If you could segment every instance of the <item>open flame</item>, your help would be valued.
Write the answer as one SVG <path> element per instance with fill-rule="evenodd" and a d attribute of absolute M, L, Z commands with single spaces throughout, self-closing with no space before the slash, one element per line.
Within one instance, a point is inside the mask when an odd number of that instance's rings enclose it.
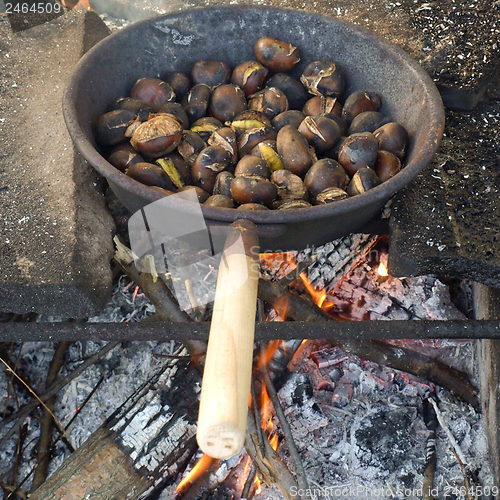
<path fill-rule="evenodd" d="M 377 270 L 377 274 L 382 277 L 387 277 L 388 275 L 388 270 L 386 266 L 383 262 L 380 262 Z"/>
<path fill-rule="evenodd" d="M 299 276 L 310 295 L 315 304 L 321 309 L 326 310 L 330 309 L 334 307 L 334 303 L 326 300 L 327 298 L 327 294 L 326 290 L 316 290 L 312 285 L 308 278 L 306 273 L 302 272 Z"/>
<path fill-rule="evenodd" d="M 186 477 L 181 480 L 177 487 L 175 491 L 176 495 L 182 494 L 185 490 L 190 488 L 194 482 L 205 474 L 212 464 L 215 459 L 205 454 L 204 453 L 198 461 L 193 467 Z"/>
<path fill-rule="evenodd" d="M 266 347 L 259 355 L 257 362 L 257 370 L 261 370 L 264 367 L 268 365 L 275 353 L 279 347 L 282 341 L 280 340 L 272 340 Z"/>

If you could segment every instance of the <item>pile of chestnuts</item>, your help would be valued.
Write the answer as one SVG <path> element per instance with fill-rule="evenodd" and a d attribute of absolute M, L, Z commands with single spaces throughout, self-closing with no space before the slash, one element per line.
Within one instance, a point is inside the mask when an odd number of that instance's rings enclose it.
<path fill-rule="evenodd" d="M 358 90 L 344 98 L 347 77 L 335 62 L 327 60 L 313 61 L 304 69 L 299 81 L 287 74 L 300 60 L 300 50 L 289 43 L 263 36 L 254 45 L 255 60 L 245 61 L 232 69 L 223 61 L 201 60 L 195 63 L 190 75 L 177 72 L 168 73 L 162 78 L 141 78 L 135 82 L 128 97 L 121 97 L 113 103 L 110 110 L 99 118 L 96 125 L 96 141 L 106 148 L 109 162 L 130 177 L 165 195 L 194 187 L 200 202 L 213 207 L 259 210 L 300 208 L 329 203 L 362 193 L 389 179 L 401 169 L 408 140 L 407 130 L 380 112 L 382 96 L 367 90 Z"/>

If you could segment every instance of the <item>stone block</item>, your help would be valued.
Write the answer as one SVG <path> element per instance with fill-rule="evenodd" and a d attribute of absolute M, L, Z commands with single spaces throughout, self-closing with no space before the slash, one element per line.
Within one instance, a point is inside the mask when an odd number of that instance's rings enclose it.
<path fill-rule="evenodd" d="M 64 123 L 61 107 L 62 94 L 75 64 L 90 47 L 110 33 L 97 14 L 75 9 L 49 22 L 18 32 L 14 32 L 5 14 L 0 16 L 0 311 L 20 313 L 31 311 L 77 318 L 95 314 L 106 304 L 111 292 L 110 260 L 113 252 L 112 239 L 114 225 L 105 205 L 101 181 L 74 148 Z"/>

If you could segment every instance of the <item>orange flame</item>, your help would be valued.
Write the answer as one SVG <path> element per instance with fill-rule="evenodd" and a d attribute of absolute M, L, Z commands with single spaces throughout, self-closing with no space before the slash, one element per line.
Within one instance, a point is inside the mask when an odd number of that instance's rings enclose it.
<path fill-rule="evenodd" d="M 70 0 L 62 0 L 62 4 L 67 8 L 74 9 L 82 9 L 90 11 L 91 11 L 95 10 L 90 6 L 89 0 L 78 0 L 76 4 L 75 4 Z"/>
<path fill-rule="evenodd" d="M 255 491 L 255 495 L 259 495 L 261 492 L 262 491 L 261 482 L 257 475 L 256 474 L 254 481 L 255 487 L 256 487 Z"/>
<path fill-rule="evenodd" d="M 261 369 L 269 363 L 274 355 L 279 346 L 282 341 L 280 340 L 275 340 L 270 342 L 267 346 L 261 353 L 257 362 L 257 369 Z"/>
<path fill-rule="evenodd" d="M 309 281 L 304 271 L 299 276 L 307 289 L 313 300 L 319 308 L 323 308 L 322 307 L 325 301 L 327 295 L 325 290 L 318 291 L 313 287 Z"/>
<path fill-rule="evenodd" d="M 388 270 L 386 266 L 385 266 L 383 262 L 380 262 L 377 271 L 378 275 L 382 277 L 387 277 L 388 275 Z"/>
<path fill-rule="evenodd" d="M 278 316 L 281 321 L 286 321 L 289 302 L 289 298 L 287 295 L 283 295 L 277 299 L 273 305 L 274 309 L 276 312 Z"/>
<path fill-rule="evenodd" d="M 260 262 L 262 266 L 269 267 L 276 265 L 279 263 L 285 263 L 293 269 L 297 269 L 297 265 L 293 256 L 293 252 L 280 252 L 276 253 L 260 253 Z"/>
<path fill-rule="evenodd" d="M 205 454 L 202 455 L 202 456 L 194 466 L 187 476 L 181 480 L 175 491 L 176 495 L 180 493 L 187 489 L 209 469 L 214 460 L 213 458 Z"/>

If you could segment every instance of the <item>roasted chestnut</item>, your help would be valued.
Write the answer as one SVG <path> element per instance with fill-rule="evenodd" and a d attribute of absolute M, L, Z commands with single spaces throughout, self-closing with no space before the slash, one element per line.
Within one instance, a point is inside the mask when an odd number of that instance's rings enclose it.
<path fill-rule="evenodd" d="M 236 137 L 234 130 L 228 127 L 223 127 L 214 131 L 211 135 L 208 140 L 209 145 L 219 146 L 225 149 L 230 153 L 231 157 L 231 163 L 235 163 L 238 157 L 238 153 Z"/>
<path fill-rule="evenodd" d="M 348 131 L 349 135 L 357 133 L 369 132 L 373 132 L 380 127 L 389 121 L 388 117 L 381 113 L 376 111 L 367 111 L 359 114 L 352 120 Z"/>
<path fill-rule="evenodd" d="M 342 106 L 336 97 L 315 96 L 307 101 L 303 107 L 303 111 L 305 115 L 313 115 L 328 114 L 330 113 L 341 117 Z"/>
<path fill-rule="evenodd" d="M 401 170 L 401 162 L 399 158 L 391 152 L 380 150 L 377 155 L 375 167 L 375 172 L 382 182 L 384 182 L 392 177 L 396 174 Z"/>
<path fill-rule="evenodd" d="M 347 122 L 351 122 L 353 118 L 363 112 L 370 111 L 378 111 L 381 105 L 381 98 L 379 94 L 365 90 L 358 90 L 348 96 L 343 106 L 342 115 Z"/>
<path fill-rule="evenodd" d="M 209 193 L 212 192 L 215 182 L 218 173 L 225 169 L 231 163 L 231 156 L 227 150 L 218 146 L 209 146 L 202 150 L 192 165 L 192 176 L 195 184 L 202 188 Z"/>
<path fill-rule="evenodd" d="M 184 109 L 181 104 L 177 102 L 169 101 L 161 106 L 160 113 L 167 113 L 172 115 L 176 117 L 180 123 L 183 129 L 189 129 L 189 119 Z"/>
<path fill-rule="evenodd" d="M 213 189 L 213 194 L 221 194 L 226 196 L 232 199 L 230 188 L 231 182 L 234 178 L 234 176 L 231 172 L 227 171 L 222 171 L 217 175 Z"/>
<path fill-rule="evenodd" d="M 208 199 L 210 195 L 204 190 L 198 186 L 184 186 L 184 187 L 178 190 L 178 192 L 185 191 L 192 189 L 194 189 L 199 202 L 199 203 L 203 203 Z"/>
<path fill-rule="evenodd" d="M 344 142 L 349 138 L 345 136 L 341 136 L 338 141 L 333 148 L 328 151 L 324 153 L 325 157 L 331 158 L 334 159 L 338 161 L 338 154 L 344 143 Z"/>
<path fill-rule="evenodd" d="M 278 191 L 278 197 L 282 200 L 301 199 L 305 199 L 307 193 L 305 185 L 301 178 L 287 170 L 278 170 L 272 173 L 271 180 L 277 187 Z"/>
<path fill-rule="evenodd" d="M 311 207 L 311 204 L 305 200 L 301 199 L 290 199 L 286 200 L 278 200 L 273 203 L 273 208 L 279 210 L 295 209 L 300 208 L 304 208 Z"/>
<path fill-rule="evenodd" d="M 125 171 L 126 175 L 146 185 L 155 186 L 171 191 L 175 190 L 175 186 L 169 177 L 160 166 L 144 162 L 132 165 Z"/>
<path fill-rule="evenodd" d="M 261 203 L 265 205 L 270 206 L 277 196 L 277 187 L 267 179 L 255 177 L 242 177 L 235 177 L 231 183 L 231 193 L 232 197 L 238 204 L 253 203 Z"/>
<path fill-rule="evenodd" d="M 347 192 L 352 196 L 358 195 L 363 193 L 375 187 L 381 183 L 381 181 L 376 174 L 374 170 L 368 167 L 363 167 L 356 172 L 352 178 L 347 188 Z"/>
<path fill-rule="evenodd" d="M 129 143 L 124 143 L 117 146 L 113 149 L 108 157 L 108 161 L 114 166 L 123 172 L 130 166 L 136 163 L 144 162 L 144 160 L 135 150 Z"/>
<path fill-rule="evenodd" d="M 333 96 L 337 97 L 343 94 L 345 87 L 345 81 L 344 76 L 340 68 L 333 61 L 325 60 L 319 60 L 311 63 L 307 66 L 302 74 L 300 79 L 303 84 L 311 94 L 316 95 Z"/>
<path fill-rule="evenodd" d="M 271 173 L 269 168 L 266 162 L 262 159 L 255 156 L 250 155 L 246 155 L 240 159 L 236 166 L 234 173 L 236 177 L 242 176 L 246 177 L 250 177 L 255 176 L 269 179 Z"/>
<path fill-rule="evenodd" d="M 127 131 L 129 127 L 139 123 L 136 113 L 128 110 L 120 109 L 102 114 L 97 121 L 96 128 L 96 139 L 101 145 L 108 146 L 112 146 L 118 144 L 127 140 Z"/>
<path fill-rule="evenodd" d="M 192 164 L 200 152 L 207 146 L 206 144 L 197 133 L 190 131 L 183 131 L 182 136 L 181 142 L 179 144 L 177 149 L 179 153 L 188 164 L 188 165 L 192 165 Z"/>
<path fill-rule="evenodd" d="M 163 158 L 157 158 L 156 163 L 160 166 L 170 179 L 174 186 L 178 189 L 184 187 L 184 183 L 172 160 L 165 157 Z"/>
<path fill-rule="evenodd" d="M 255 110 L 263 113 L 270 119 L 287 110 L 288 108 L 288 101 L 284 92 L 277 88 L 273 87 L 266 87 L 266 88 L 258 92 L 250 97 L 248 104 L 250 110 Z"/>
<path fill-rule="evenodd" d="M 241 205 L 236 208 L 239 210 L 259 211 L 262 210 L 269 210 L 269 208 L 264 205 L 257 203 L 247 203 Z"/>
<path fill-rule="evenodd" d="M 239 86 L 244 91 L 246 96 L 253 94 L 262 88 L 268 73 L 268 69 L 258 62 L 256 61 L 246 61 L 246 62 L 239 64 L 233 71 L 231 79 L 232 83 Z"/>
<path fill-rule="evenodd" d="M 253 155 L 263 159 L 267 164 L 271 172 L 282 169 L 284 168 L 283 163 L 279 154 L 277 151 L 277 145 L 276 141 L 263 141 L 256 145 L 249 153 Z"/>
<path fill-rule="evenodd" d="M 156 161 L 166 172 L 171 178 L 173 180 L 168 171 L 167 171 L 169 167 L 166 169 L 164 161 L 167 162 L 171 162 L 177 173 L 178 174 L 173 173 L 174 176 L 179 175 L 181 182 L 177 183 L 173 181 L 176 186 L 181 187 L 184 185 L 188 185 L 192 183 L 191 173 L 191 169 L 182 157 L 181 155 L 176 152 L 172 152 L 165 156 L 156 160 Z"/>
<path fill-rule="evenodd" d="M 327 117 L 319 115 L 320 116 L 308 116 L 303 120 L 298 129 L 298 130 L 308 141 L 315 148 L 318 153 L 324 152 L 330 149 L 334 146 L 341 136 L 341 130 L 335 121 Z"/>
<path fill-rule="evenodd" d="M 260 37 L 254 45 L 254 52 L 257 60 L 262 64 L 274 72 L 285 72 L 291 70 L 300 60 L 300 52 L 298 48 L 286 42 L 269 37 Z"/>
<path fill-rule="evenodd" d="M 374 131 L 374 135 L 378 142 L 379 149 L 391 152 L 393 153 L 401 159 L 404 157 L 408 140 L 408 136 L 407 132 L 403 126 L 396 122 L 391 122 L 382 126 Z"/>
<path fill-rule="evenodd" d="M 314 163 L 307 173 L 304 179 L 304 184 L 313 199 L 321 192 L 328 188 L 333 187 L 344 189 L 349 181 L 349 179 L 344 169 L 339 163 L 332 159 L 328 158 L 325 158 Z"/>
<path fill-rule="evenodd" d="M 168 74 L 162 79 L 166 82 L 171 86 L 174 91 L 177 101 L 181 102 L 180 101 L 188 92 L 191 87 L 191 83 L 190 79 L 186 74 L 179 72 L 173 72 Z"/>
<path fill-rule="evenodd" d="M 346 120 L 343 118 L 335 114 L 331 113 L 327 113 L 320 115 L 332 119 L 338 125 L 341 132 L 341 135 L 345 135 L 347 131 L 348 126 Z"/>
<path fill-rule="evenodd" d="M 272 119 L 272 123 L 273 127 L 278 131 L 282 128 L 287 125 L 292 125 L 293 127 L 298 129 L 300 125 L 306 116 L 304 113 L 298 110 L 288 110 L 281 113 Z"/>
<path fill-rule="evenodd" d="M 235 117 L 231 124 L 231 128 L 233 128 L 237 134 L 246 130 L 250 129 L 266 127 L 271 127 L 271 122 L 265 114 L 258 111 L 252 110 L 246 110 L 241 113 Z"/>
<path fill-rule="evenodd" d="M 328 188 L 323 191 L 316 196 L 315 201 L 315 205 L 321 205 L 344 199 L 349 197 L 348 193 L 342 189 L 335 187 L 331 187 L 333 188 Z"/>
<path fill-rule="evenodd" d="M 193 87 L 184 98 L 183 103 L 184 109 L 191 123 L 205 116 L 208 106 L 212 89 L 207 85 L 202 83 Z"/>
<path fill-rule="evenodd" d="M 204 60 L 200 60 L 194 64 L 191 74 L 194 84 L 205 84 L 212 87 L 223 84 L 228 83 L 231 75 L 231 71 L 228 65 L 224 61 Z"/>
<path fill-rule="evenodd" d="M 232 199 L 222 194 L 214 194 L 207 199 L 204 203 L 204 205 L 213 207 L 224 208 L 234 208 L 234 203 Z"/>
<path fill-rule="evenodd" d="M 264 141 L 275 140 L 276 138 L 276 134 L 275 130 L 271 127 L 264 126 L 266 127 L 248 129 L 241 133 L 238 137 L 238 148 L 241 156 L 244 156 L 245 154 L 249 154 L 252 149 L 259 143 Z"/>
<path fill-rule="evenodd" d="M 307 140 L 299 133 L 299 131 L 290 125 L 287 125 L 278 132 L 277 139 L 277 148 L 283 162 L 285 168 L 295 174 L 303 177 L 312 164 L 312 159 Z"/>
<path fill-rule="evenodd" d="M 174 150 L 178 145 L 182 138 L 182 128 L 180 124 L 174 116 L 167 114 L 158 114 L 146 122 L 140 124 L 136 129 L 133 134 L 130 142 L 133 147 L 146 158 L 157 158 L 166 154 Z"/>
<path fill-rule="evenodd" d="M 166 102 L 175 100 L 175 94 L 171 86 L 164 81 L 157 78 L 142 78 L 137 80 L 130 93 L 130 97 L 141 100 L 150 105 L 154 112 L 158 112 L 163 104 Z"/>
<path fill-rule="evenodd" d="M 231 121 L 239 114 L 245 110 L 247 106 L 245 95 L 241 88 L 233 84 L 225 84 L 219 86 L 213 91 L 209 108 L 210 114 L 222 122 Z"/>
<path fill-rule="evenodd" d="M 146 121 L 149 117 L 149 116 L 153 111 L 150 105 L 139 99 L 128 97 L 123 97 L 116 100 L 111 107 L 111 110 L 124 109 L 132 112 L 136 114 L 140 121 Z"/>
<path fill-rule="evenodd" d="M 373 134 L 369 133 L 361 133 L 349 136 L 343 143 L 338 155 L 338 161 L 344 168 L 349 175 L 352 176 L 360 169 L 367 166 L 369 167 L 373 167 L 377 158 L 378 144 Z"/>
<path fill-rule="evenodd" d="M 267 81 L 266 86 L 269 87 L 275 87 L 283 91 L 287 98 L 290 108 L 297 109 L 301 109 L 308 98 L 308 95 L 302 84 L 299 81 L 284 73 L 276 73 Z"/>
<path fill-rule="evenodd" d="M 220 121 L 213 117 L 204 117 L 195 121 L 192 125 L 190 129 L 192 131 L 198 133 L 203 140 L 207 142 L 212 133 L 218 129 L 223 127 L 223 125 Z"/>

